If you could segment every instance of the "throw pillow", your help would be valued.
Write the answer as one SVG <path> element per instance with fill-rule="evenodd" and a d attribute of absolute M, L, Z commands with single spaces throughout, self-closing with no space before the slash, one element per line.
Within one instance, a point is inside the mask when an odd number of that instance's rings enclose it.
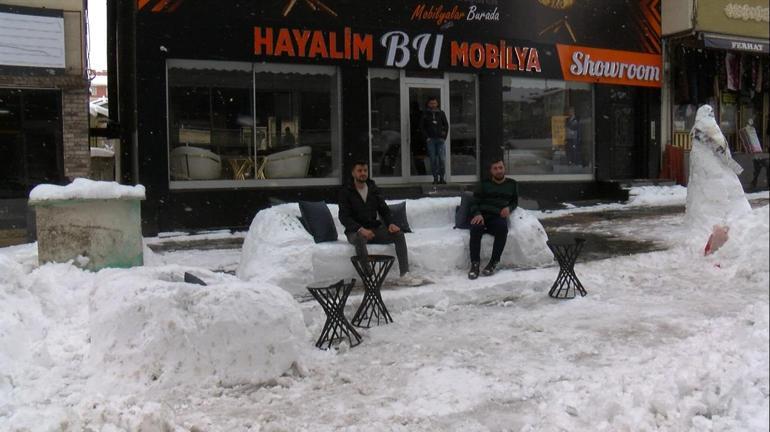
<path fill-rule="evenodd" d="M 313 236 L 315 243 L 334 241 L 338 239 L 335 225 L 331 214 L 325 202 L 321 202 L 299 201 L 299 206 L 304 224 L 309 233 Z"/>
<path fill-rule="evenodd" d="M 407 219 L 406 206 L 406 201 L 401 203 L 395 204 L 388 206 L 390 210 L 392 223 L 398 226 L 403 232 L 408 233 L 412 232 Z"/>
<path fill-rule="evenodd" d="M 472 204 L 473 200 L 473 192 L 463 192 L 461 199 L 460 205 L 456 208 L 455 215 L 455 222 L 454 229 L 470 229 L 470 208 Z"/>

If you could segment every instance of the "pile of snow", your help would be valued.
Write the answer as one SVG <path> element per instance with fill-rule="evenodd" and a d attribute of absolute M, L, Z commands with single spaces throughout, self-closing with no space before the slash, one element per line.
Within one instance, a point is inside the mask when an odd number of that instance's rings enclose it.
<path fill-rule="evenodd" d="M 70 262 L 31 266 L 27 257 L 30 246 L 6 253 L 10 248 L 0 249 L 0 322 L 0 430 L 172 430 L 174 414 L 165 402 L 172 394 L 221 392 L 222 388 L 241 385 L 261 385 L 302 368 L 302 360 L 312 345 L 299 305 L 288 293 L 272 285 L 255 282 L 247 284 L 232 276 L 175 265 L 126 269 L 107 269 L 94 273 L 82 270 Z M 183 282 L 184 271 L 191 271 L 210 284 L 206 287 Z"/>
<path fill-rule="evenodd" d="M 714 225 L 730 225 L 751 211 L 738 176 L 740 168 L 731 157 L 729 147 L 714 118 L 712 108 L 707 104 L 698 109 L 692 132 L 692 149 L 690 155 L 689 177 L 687 191 L 686 216 L 685 221 L 696 238 L 707 238 Z"/>
<path fill-rule="evenodd" d="M 580 260 L 575 269 L 589 295 L 558 303 L 546 295 L 558 272 L 557 266 L 525 271 L 504 271 L 469 283 L 464 273 L 445 272 L 435 283 L 412 289 L 383 290 L 382 294 L 395 322 L 362 331 L 362 345 L 323 352 L 312 347 L 325 318 L 316 302 L 296 303 L 287 293 L 257 277 L 247 284 L 232 276 L 190 266 L 191 251 L 178 251 L 175 259 L 185 266 L 164 264 L 91 273 L 68 263 L 38 265 L 35 244 L 0 249 L 0 430 L 213 430 L 413 430 L 767 430 L 770 355 L 768 351 L 770 260 L 770 207 L 764 206 L 731 221 L 730 239 L 709 257 L 673 241 L 668 250 L 587 262 Z M 664 218 L 622 219 L 577 227 L 582 232 L 597 233 L 645 231 L 644 238 L 690 237 L 680 214 Z M 265 220 L 252 227 L 281 240 L 292 252 L 301 253 L 313 244 L 291 210 L 282 218 Z M 267 256 L 263 274 L 296 271 L 289 255 Z M 206 287 L 183 283 L 183 273 L 188 270 L 208 283 Z M 348 300 L 348 317 L 362 299 L 359 290 Z M 651 189 L 638 195 L 663 198 L 668 192 Z M 431 218 L 409 220 L 419 232 Z M 451 224 L 451 211 L 442 211 L 437 216 Z"/>
<path fill-rule="evenodd" d="M 745 277 L 747 283 L 754 282 L 767 275 L 770 256 L 767 245 L 770 244 L 770 231 L 767 226 L 770 219 L 770 207 L 765 206 L 753 210 L 731 223 L 727 242 L 708 259 L 726 270 L 731 270 L 735 272 L 736 277 Z"/>
<path fill-rule="evenodd" d="M 71 183 L 65 186 L 61 186 L 49 184 L 42 184 L 35 187 L 30 193 L 29 199 L 30 203 L 34 203 L 44 201 L 54 201 L 80 199 L 89 199 L 93 200 L 102 199 L 145 199 L 145 189 L 143 185 L 129 186 L 120 184 L 116 182 L 98 181 L 82 178 L 77 178 Z"/>
<path fill-rule="evenodd" d="M 94 282 L 96 288 L 89 300 L 89 332 L 91 343 L 87 361 L 95 369 L 90 381 L 103 387 L 102 392 L 107 392 L 119 384 L 122 392 L 129 385 L 136 385 L 143 389 L 167 389 L 188 384 L 203 386 L 250 384 L 261 383 L 279 376 L 291 368 L 309 339 L 299 305 L 287 292 L 270 284 L 232 281 L 204 286 L 184 283 L 180 273 L 160 269 L 130 277 L 125 270 L 106 270 L 99 273 Z"/>
<path fill-rule="evenodd" d="M 628 206 L 655 206 L 678 205 L 685 203 L 687 195 L 687 188 L 680 185 L 672 186 L 642 186 L 632 187 L 629 191 L 629 199 L 627 203 Z"/>

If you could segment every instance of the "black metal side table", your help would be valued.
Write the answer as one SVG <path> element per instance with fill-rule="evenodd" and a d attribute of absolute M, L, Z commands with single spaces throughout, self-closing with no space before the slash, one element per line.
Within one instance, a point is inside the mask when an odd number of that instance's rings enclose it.
<path fill-rule="evenodd" d="M 575 298 L 577 290 L 584 297 L 587 293 L 577 277 L 574 270 L 574 265 L 585 243 L 585 239 L 575 237 L 573 241 L 548 241 L 547 244 L 557 259 L 560 269 L 556 280 L 549 291 L 549 296 L 553 298 L 562 299 L 570 299 Z"/>
<path fill-rule="evenodd" d="M 362 302 L 351 321 L 354 326 L 367 328 L 371 327 L 372 320 L 376 317 L 376 324 L 379 325 L 381 319 L 387 324 L 393 321 L 382 299 L 380 291 L 382 284 L 394 262 L 394 257 L 387 255 L 369 255 L 367 260 L 362 260 L 355 256 L 351 257 L 351 261 L 357 272 L 361 276 L 365 290 Z"/>
<path fill-rule="evenodd" d="M 361 337 L 348 321 L 344 314 L 344 309 L 349 295 L 355 282 L 355 278 L 346 283 L 343 279 L 330 285 L 322 283 L 308 286 L 307 289 L 312 295 L 321 305 L 326 315 L 326 319 L 321 334 L 316 343 L 316 347 L 323 349 L 329 349 L 333 342 L 347 338 L 351 347 L 358 345 L 361 341 Z"/>

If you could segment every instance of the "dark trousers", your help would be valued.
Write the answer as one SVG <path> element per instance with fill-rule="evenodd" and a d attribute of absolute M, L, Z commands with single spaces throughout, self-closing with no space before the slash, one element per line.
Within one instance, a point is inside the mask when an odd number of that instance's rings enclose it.
<path fill-rule="evenodd" d="M 752 188 L 756 188 L 759 176 L 764 166 L 768 184 L 770 187 L 770 166 L 769 159 L 765 159 L 755 158 L 753 161 L 753 177 L 751 183 Z"/>
<path fill-rule="evenodd" d="M 396 254 L 401 275 L 409 271 L 408 252 L 405 237 L 402 230 L 392 235 L 385 226 L 382 225 L 372 230 L 376 236 L 372 240 L 368 240 L 356 232 L 346 234 L 349 243 L 354 244 L 357 256 L 364 259 L 368 257 L 367 244 L 388 244 L 395 243 Z"/>
<path fill-rule="evenodd" d="M 492 255 L 490 261 L 497 263 L 499 262 L 506 243 L 508 231 L 508 224 L 506 219 L 498 215 L 484 215 L 484 224 L 475 225 L 471 225 L 470 234 L 470 256 L 472 262 L 480 262 L 480 249 L 482 236 L 486 233 L 493 235 L 494 239 Z"/>
<path fill-rule="evenodd" d="M 432 174 L 434 178 L 443 177 L 445 173 L 445 141 L 440 138 L 430 138 L 427 143 L 427 148 L 431 166 Z"/>
<path fill-rule="evenodd" d="M 579 142 L 575 139 L 567 139 L 566 144 L 566 150 L 568 162 L 571 165 L 578 165 L 582 166 L 582 155 L 581 150 L 579 146 Z"/>

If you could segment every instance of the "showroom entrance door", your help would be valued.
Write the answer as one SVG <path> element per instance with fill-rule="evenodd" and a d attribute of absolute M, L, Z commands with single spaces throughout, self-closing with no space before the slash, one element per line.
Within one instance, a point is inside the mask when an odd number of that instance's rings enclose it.
<path fill-rule="evenodd" d="M 438 108 L 444 112 L 449 117 L 448 97 L 444 80 L 423 80 L 405 83 L 406 91 L 402 92 L 402 125 L 402 140 L 405 144 L 405 150 L 402 154 L 402 166 L 406 167 L 404 175 L 410 182 L 429 182 L 433 180 L 431 164 L 426 136 L 421 125 L 423 117 L 428 115 L 427 101 L 434 98 L 438 100 Z M 443 161 L 441 169 L 436 168 L 438 172 L 443 172 L 447 178 L 449 177 L 448 154 L 450 140 L 448 136 L 441 155 L 434 158 L 439 164 Z M 424 121 L 431 122 L 432 115 Z"/>
<path fill-rule="evenodd" d="M 478 178 L 478 89 L 476 77 L 471 74 L 440 74 L 444 77 L 424 77 L 408 76 L 406 72 L 384 69 L 369 69 L 370 97 L 370 175 L 380 184 L 431 183 L 433 179 L 426 137 L 420 126 L 420 120 L 426 112 L 428 99 L 437 98 L 439 108 L 446 114 L 449 125 L 442 159 L 446 182 L 475 182 Z"/>

